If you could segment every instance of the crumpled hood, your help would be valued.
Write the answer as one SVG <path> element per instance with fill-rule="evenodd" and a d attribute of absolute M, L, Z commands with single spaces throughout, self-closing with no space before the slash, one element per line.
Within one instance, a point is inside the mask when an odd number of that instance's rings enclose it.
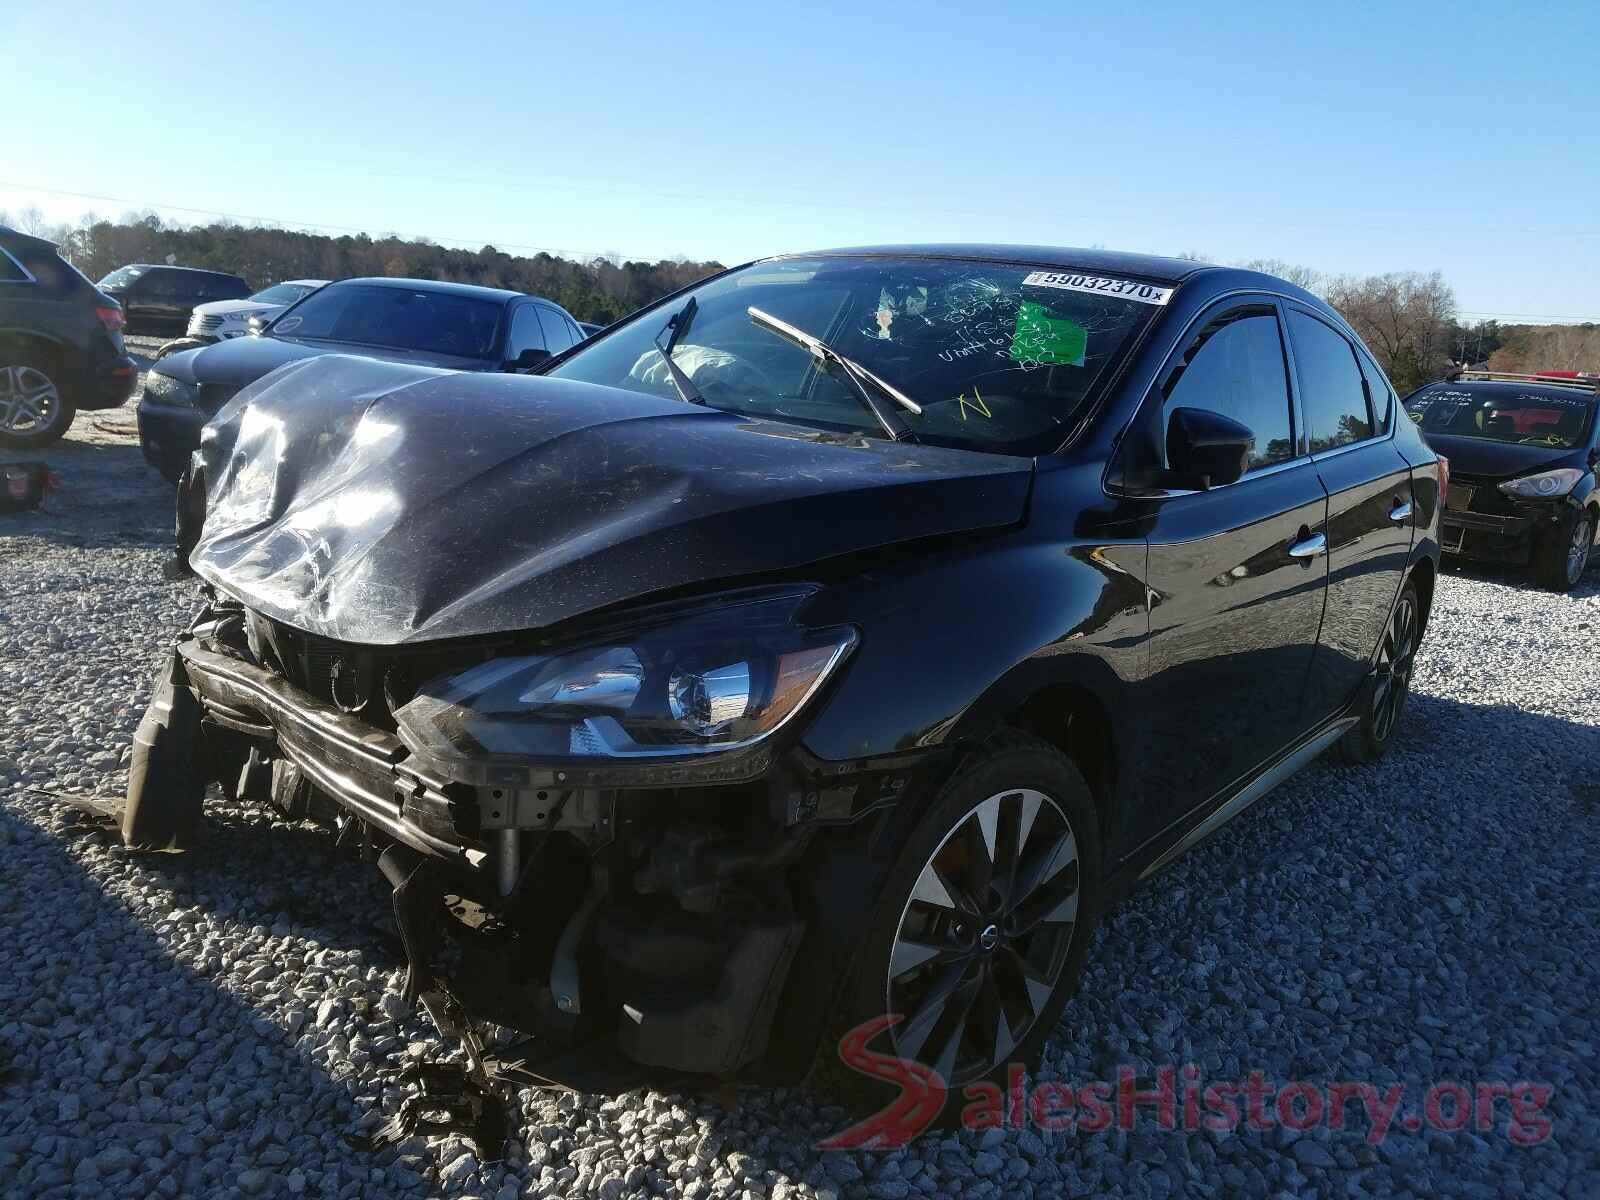
<path fill-rule="evenodd" d="M 738 579 L 915 538 L 1015 524 L 1024 515 L 1033 469 L 1031 460 L 821 433 L 594 385 L 504 374 L 459 374 L 347 357 L 325 357 L 283 368 L 225 405 L 202 434 L 209 509 L 190 562 L 198 574 L 260 612 L 308 632 L 355 643 L 386 645 L 538 628 L 666 589 Z"/>
<path fill-rule="evenodd" d="M 235 390 L 255 381 L 283 364 L 332 354 L 353 355 L 374 359 L 471 370 L 486 370 L 490 364 L 484 360 L 377 347 L 355 347 L 344 344 L 300 342 L 268 335 L 230 339 L 203 347 L 173 354 L 161 360 L 153 369 L 158 372 L 186 382 Z"/>

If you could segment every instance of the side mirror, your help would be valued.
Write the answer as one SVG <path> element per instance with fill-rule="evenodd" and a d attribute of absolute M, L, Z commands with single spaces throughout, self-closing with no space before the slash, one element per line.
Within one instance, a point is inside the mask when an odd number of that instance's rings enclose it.
<path fill-rule="evenodd" d="M 515 358 L 507 361 L 504 365 L 504 371 L 520 371 L 533 369 L 541 365 L 552 357 L 551 353 L 545 349 L 528 347 L 523 349 Z"/>
<path fill-rule="evenodd" d="M 1253 431 L 1239 422 L 1217 413 L 1202 409 L 1178 408 L 1170 415 L 1166 440 L 1168 462 L 1171 473 L 1200 488 L 1217 487 L 1237 481 L 1247 470 L 1249 454 L 1256 441 Z"/>

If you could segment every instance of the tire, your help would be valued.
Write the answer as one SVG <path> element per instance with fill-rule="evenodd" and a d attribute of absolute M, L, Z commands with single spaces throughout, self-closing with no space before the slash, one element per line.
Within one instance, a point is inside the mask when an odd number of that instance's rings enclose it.
<path fill-rule="evenodd" d="M 59 368 L 53 359 L 35 350 L 0 347 L 0 446 L 19 449 L 33 449 L 54 443 L 67 433 L 75 414 L 75 407 L 64 393 Z"/>
<path fill-rule="evenodd" d="M 188 337 L 180 337 L 164 343 L 160 346 L 153 357 L 152 361 L 157 362 L 170 354 L 198 348 L 212 344 L 208 340 Z"/>
<path fill-rule="evenodd" d="M 1580 582 L 1590 562 L 1595 530 L 1595 509 L 1586 507 L 1574 513 L 1562 526 L 1560 534 L 1536 548 L 1534 563 L 1535 574 L 1543 586 L 1557 592 L 1568 592 Z"/>
<path fill-rule="evenodd" d="M 1378 662 L 1360 721 L 1339 742 L 1340 758 L 1351 764 L 1372 764 L 1384 757 L 1394 742 L 1410 687 L 1416 651 L 1420 643 L 1422 617 L 1419 595 L 1413 581 L 1408 578 L 1402 589 L 1379 649 Z"/>
<path fill-rule="evenodd" d="M 939 1088 L 926 1095 L 914 1130 L 959 1116 L 968 1086 L 985 1082 L 1005 1088 L 1009 1063 L 1033 1070 L 1079 979 L 1096 916 L 1100 881 L 1100 838 L 1092 794 L 1081 773 L 1065 755 L 1043 741 L 1007 729 L 962 765 L 909 835 L 867 920 L 841 1008 L 809 1078 L 811 1090 L 858 1113 L 880 1112 L 834 1140 L 839 1145 L 897 1144 L 881 1125 L 890 1104 L 906 1111 L 906 1077 L 938 1072 Z M 995 846 L 994 860 L 1014 863 L 1007 886 L 981 882 L 987 845 Z M 843 1047 L 853 1043 L 877 1059 L 869 1074 L 842 1061 Z M 1019 874 L 1033 876 L 1031 889 L 1012 888 Z M 945 948 L 935 951 L 911 934 L 941 941 Z M 889 1014 L 902 1010 L 906 1018 L 884 1029 Z M 964 1004 L 969 1011 L 957 1030 L 958 1008 Z M 1006 855 L 1021 833 L 1020 854 Z M 988 905 L 975 903 L 980 888 Z"/>

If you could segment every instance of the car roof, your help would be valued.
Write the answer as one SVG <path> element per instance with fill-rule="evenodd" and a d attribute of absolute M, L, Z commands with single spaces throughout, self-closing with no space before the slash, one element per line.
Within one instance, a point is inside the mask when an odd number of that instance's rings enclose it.
<path fill-rule="evenodd" d="M 319 287 L 325 285 L 331 281 L 324 279 L 291 279 L 287 280 L 282 280 L 277 283 L 267 286 L 275 286 L 290 285 Z"/>
<path fill-rule="evenodd" d="M 430 291 L 496 300 L 504 302 L 527 294 L 516 291 L 455 282 L 394 277 L 359 277 L 335 281 L 337 284 L 354 284 L 375 285 L 409 290 Z"/>
<path fill-rule="evenodd" d="M 780 258 L 863 255 L 913 257 L 1013 262 L 1060 268 L 1074 268 L 1138 276 L 1174 284 L 1200 272 L 1220 270 L 1210 263 L 1137 253 L 1096 249 L 1029 245 L 952 243 L 883 245 L 830 249 L 811 253 L 774 256 Z"/>
<path fill-rule="evenodd" d="M 119 270 L 133 267 L 145 270 L 165 270 L 199 274 L 205 274 L 243 281 L 243 277 L 236 273 L 217 269 L 197 268 L 165 263 L 129 263 L 114 269 Z"/>
<path fill-rule="evenodd" d="M 4 225 L 0 225 L 0 238 L 35 250 L 56 250 L 56 243 L 20 231 Z"/>

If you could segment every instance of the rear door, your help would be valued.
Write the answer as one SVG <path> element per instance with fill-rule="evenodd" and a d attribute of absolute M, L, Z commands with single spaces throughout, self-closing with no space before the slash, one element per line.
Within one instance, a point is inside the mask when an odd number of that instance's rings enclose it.
<path fill-rule="evenodd" d="M 1329 583 L 1328 604 L 1308 686 L 1307 706 L 1313 721 L 1332 714 L 1353 699 L 1364 680 L 1386 627 L 1410 555 L 1415 517 L 1409 465 L 1392 441 L 1396 402 L 1384 376 L 1341 330 L 1308 310 L 1292 304 L 1286 309 L 1292 359 L 1312 459 L 1329 498 L 1327 545 Z"/>
<path fill-rule="evenodd" d="M 1169 366 L 1163 385 L 1145 403 L 1162 405 L 1162 430 L 1175 407 L 1205 408 L 1250 426 L 1256 437 L 1247 472 L 1235 483 L 1196 492 L 1172 494 L 1159 502 L 1148 538 L 1148 585 L 1151 604 L 1145 742 L 1140 765 L 1140 833 L 1152 837 L 1286 747 L 1304 730 L 1304 691 L 1321 624 L 1326 590 L 1326 559 L 1317 552 L 1326 517 L 1326 495 L 1296 425 L 1278 306 L 1264 297 L 1250 302 L 1229 301 L 1208 313 L 1195 326 L 1198 332 Z"/>

